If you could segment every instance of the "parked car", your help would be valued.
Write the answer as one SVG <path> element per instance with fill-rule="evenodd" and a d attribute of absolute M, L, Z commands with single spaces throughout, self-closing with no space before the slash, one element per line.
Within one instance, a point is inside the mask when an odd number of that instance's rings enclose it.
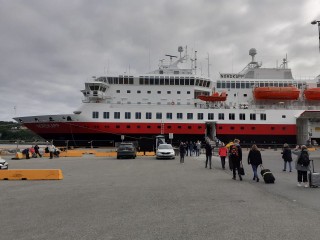
<path fill-rule="evenodd" d="M 175 152 L 171 144 L 164 143 L 166 144 L 161 144 L 159 145 L 157 150 L 156 151 L 156 158 L 159 159 L 175 159 Z"/>
<path fill-rule="evenodd" d="M 136 154 L 137 154 L 135 145 L 133 143 L 129 142 L 124 142 L 119 145 L 117 149 L 117 159 L 124 158 L 132 158 L 132 159 L 136 158 Z"/>
<path fill-rule="evenodd" d="M 0 168 L 1 170 L 6 169 L 10 168 L 8 166 L 8 164 L 4 158 L 3 160 L 0 156 Z"/>

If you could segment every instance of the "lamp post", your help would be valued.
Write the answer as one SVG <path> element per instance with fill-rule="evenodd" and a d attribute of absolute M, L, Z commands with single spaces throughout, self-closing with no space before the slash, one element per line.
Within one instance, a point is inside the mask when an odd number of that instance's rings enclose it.
<path fill-rule="evenodd" d="M 320 51 L 320 21 L 316 20 L 315 20 L 310 23 L 313 25 L 319 24 L 318 25 L 319 39 L 319 53 Z"/>

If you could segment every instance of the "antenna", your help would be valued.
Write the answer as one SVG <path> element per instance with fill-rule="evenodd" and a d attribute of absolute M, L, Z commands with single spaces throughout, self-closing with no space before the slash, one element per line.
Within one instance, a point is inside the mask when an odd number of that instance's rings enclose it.
<path fill-rule="evenodd" d="M 172 58 L 177 58 L 177 56 L 166 54 L 165 56 L 171 57 L 170 58 L 170 64 L 172 64 Z"/>
<path fill-rule="evenodd" d="M 210 76 L 210 64 L 211 66 L 210 62 L 209 53 L 207 53 L 208 57 L 207 56 L 208 64 L 208 79 Z"/>
<path fill-rule="evenodd" d="M 195 51 L 195 56 L 194 60 L 195 64 L 195 74 L 197 74 L 197 51 Z"/>

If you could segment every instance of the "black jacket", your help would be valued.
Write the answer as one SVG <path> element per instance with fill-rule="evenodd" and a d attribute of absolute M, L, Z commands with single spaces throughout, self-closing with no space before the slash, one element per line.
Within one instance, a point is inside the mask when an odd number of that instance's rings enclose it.
<path fill-rule="evenodd" d="M 291 149 L 289 148 L 284 148 L 282 153 L 282 157 L 284 161 L 289 162 L 293 161 L 292 160 L 292 156 Z"/>
<path fill-rule="evenodd" d="M 254 165 L 258 166 L 258 165 L 262 164 L 262 160 L 261 153 L 259 150 L 250 150 L 248 156 L 248 164 Z"/>

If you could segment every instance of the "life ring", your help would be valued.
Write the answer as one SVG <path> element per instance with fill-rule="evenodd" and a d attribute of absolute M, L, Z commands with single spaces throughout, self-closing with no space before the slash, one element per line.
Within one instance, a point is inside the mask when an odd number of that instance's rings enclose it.
<path fill-rule="evenodd" d="M 175 101 L 174 103 L 172 100 L 171 105 L 175 105 Z"/>

